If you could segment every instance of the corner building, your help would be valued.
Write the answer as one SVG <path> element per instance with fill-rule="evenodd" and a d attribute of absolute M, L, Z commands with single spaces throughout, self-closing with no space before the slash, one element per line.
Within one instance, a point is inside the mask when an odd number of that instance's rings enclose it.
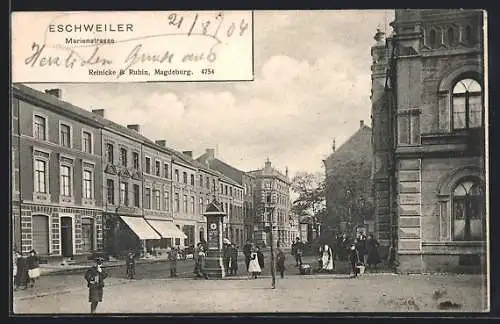
<path fill-rule="evenodd" d="M 402 9 L 395 11 L 392 36 L 384 40 L 384 34 L 379 30 L 375 37 L 377 42 L 372 48 L 372 117 L 374 149 L 374 179 L 377 231 L 380 240 L 396 240 L 400 272 L 441 272 L 450 271 L 469 272 L 476 271 L 485 272 L 486 244 L 486 223 L 485 128 L 483 14 L 477 10 L 424 10 Z"/>

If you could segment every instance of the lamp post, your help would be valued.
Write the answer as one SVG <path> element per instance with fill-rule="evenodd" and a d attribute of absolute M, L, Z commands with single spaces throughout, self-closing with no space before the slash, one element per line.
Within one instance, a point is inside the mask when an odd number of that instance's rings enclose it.
<path fill-rule="evenodd" d="M 265 203 L 264 204 L 264 215 L 268 214 L 267 215 L 269 223 L 269 227 L 265 226 L 265 229 L 269 228 L 270 238 L 270 251 L 271 267 L 272 285 L 272 289 L 276 289 L 276 271 L 275 267 L 274 248 L 274 220 L 274 213 L 275 207 L 272 203 L 272 191 L 267 194 Z"/>

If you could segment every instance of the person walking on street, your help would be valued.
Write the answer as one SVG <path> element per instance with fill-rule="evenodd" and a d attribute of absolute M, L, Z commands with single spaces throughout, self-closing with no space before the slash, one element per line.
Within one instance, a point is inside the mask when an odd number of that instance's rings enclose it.
<path fill-rule="evenodd" d="M 245 244 L 243 248 L 243 252 L 245 257 L 245 262 L 247 271 L 248 271 L 250 260 L 250 256 L 252 252 L 252 245 L 249 239 L 246 244 Z"/>
<path fill-rule="evenodd" d="M 231 275 L 237 275 L 238 267 L 238 252 L 239 254 L 238 248 L 233 243 L 231 246 L 231 253 L 230 266 L 231 272 L 230 270 Z"/>
<path fill-rule="evenodd" d="M 251 253 L 250 256 L 250 260 L 248 272 L 251 273 L 252 276 L 255 280 L 257 277 L 262 271 L 261 266 L 260 268 L 258 257 L 257 250 L 258 249 L 254 248 Z"/>
<path fill-rule="evenodd" d="M 359 234 L 357 240 L 357 248 L 359 253 L 360 261 L 363 265 L 366 265 L 367 254 L 366 247 L 366 238 L 362 232 L 360 233 Z"/>
<path fill-rule="evenodd" d="M 208 276 L 206 272 L 205 271 L 205 263 L 206 255 L 204 251 L 203 245 L 200 245 L 199 248 L 198 256 L 198 260 L 199 266 L 198 264 L 199 271 L 197 277 L 202 277 L 206 279 L 208 279 Z"/>
<path fill-rule="evenodd" d="M 264 256 L 262 250 L 258 247 L 256 247 L 256 250 L 258 262 L 261 269 L 262 271 L 264 268 Z"/>
<path fill-rule="evenodd" d="M 296 241 L 292 247 L 292 253 L 295 255 L 296 265 L 298 267 L 302 265 L 303 246 L 302 241 L 301 243 L 299 236 L 298 238 L 297 236 Z"/>
<path fill-rule="evenodd" d="M 200 269 L 199 254 L 202 249 L 202 242 L 198 243 L 194 251 L 193 257 L 195 264 L 193 272 L 197 277 L 199 277 L 201 273 L 200 274 Z"/>
<path fill-rule="evenodd" d="M 277 258 L 276 263 L 276 268 L 279 273 L 281 278 L 284 278 L 285 266 L 285 262 L 286 256 L 282 249 L 280 248 L 278 248 Z"/>
<path fill-rule="evenodd" d="M 360 261 L 358 252 L 356 246 L 357 245 L 353 243 L 350 248 L 349 251 L 349 259 L 351 267 L 351 270 L 354 278 L 356 278 L 358 274 L 358 270 L 357 266 Z"/>
<path fill-rule="evenodd" d="M 230 276 L 231 274 L 230 263 L 232 251 L 231 246 L 229 243 L 225 243 L 223 247 L 223 264 L 226 271 Z"/>
<path fill-rule="evenodd" d="M 177 262 L 179 254 L 178 251 L 179 251 L 178 247 L 172 247 L 168 255 L 168 259 L 170 267 L 170 277 L 177 277 Z"/>
<path fill-rule="evenodd" d="M 21 254 L 20 253 L 17 259 L 17 267 L 16 284 L 17 288 L 26 289 L 28 285 L 29 276 L 28 273 L 28 266 L 27 257 Z"/>
<path fill-rule="evenodd" d="M 102 268 L 102 258 L 95 258 L 95 265 L 88 269 L 85 274 L 84 277 L 87 282 L 87 286 L 89 289 L 89 301 L 91 305 L 91 309 L 90 310 L 91 314 L 95 313 L 99 302 L 102 302 L 103 298 L 103 293 L 104 281 L 108 275 Z"/>
<path fill-rule="evenodd" d="M 27 259 L 28 270 L 29 286 L 34 288 L 36 280 L 40 277 L 39 259 L 35 250 L 34 249 L 30 251 L 30 254 Z"/>
<path fill-rule="evenodd" d="M 367 261 L 368 268 L 372 267 L 376 269 L 377 265 L 379 264 L 381 260 L 380 256 L 378 252 L 378 248 L 379 244 L 377 240 L 374 238 L 372 234 L 371 233 L 366 241 Z"/>
<path fill-rule="evenodd" d="M 322 267 L 322 271 L 327 272 L 333 272 L 334 266 L 334 256 L 332 250 L 329 246 L 325 244 L 322 250 L 322 256 L 321 261 Z"/>
<path fill-rule="evenodd" d="M 135 254 L 133 251 L 129 251 L 128 255 L 127 253 L 126 266 L 126 277 L 129 279 L 134 279 L 135 277 L 135 269 L 136 263 L 135 258 Z"/>

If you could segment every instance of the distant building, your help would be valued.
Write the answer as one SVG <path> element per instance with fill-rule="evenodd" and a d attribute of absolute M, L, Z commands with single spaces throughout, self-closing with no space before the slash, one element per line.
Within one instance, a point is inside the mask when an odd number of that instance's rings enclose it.
<path fill-rule="evenodd" d="M 481 10 L 397 9 L 393 24 L 393 35 L 386 39 L 380 30 L 375 36 L 376 43 L 372 48 L 372 108 L 375 209 L 378 239 L 385 245 L 394 240 L 397 245 L 400 272 L 485 270 L 486 242 L 486 218 L 485 197 L 486 193 L 485 156 L 484 78 L 483 17 Z"/>
<path fill-rule="evenodd" d="M 288 170 L 284 174 L 274 168 L 269 160 L 267 160 L 263 169 L 255 170 L 248 173 L 255 178 L 254 202 L 257 209 L 257 217 L 258 221 L 255 223 L 254 240 L 258 243 L 262 243 L 266 245 L 270 244 L 265 228 L 266 225 L 275 224 L 277 236 L 276 240 L 288 247 L 294 239 L 290 230 L 293 220 L 291 213 L 290 188 L 291 183 L 288 177 Z M 274 207 L 274 211 L 272 215 L 264 214 L 264 205 Z"/>
<path fill-rule="evenodd" d="M 371 128 L 364 124 L 364 121 L 360 121 L 360 127 L 343 145 L 337 148 L 334 141 L 332 147 L 333 152 L 323 161 L 325 166 L 325 194 L 327 210 L 327 227 L 331 230 L 344 232 L 348 232 L 352 236 L 356 228 L 364 226 L 368 230 L 367 225 L 373 217 L 371 207 L 373 203 L 371 187 L 372 153 L 372 147 L 371 142 L 372 132 Z"/>

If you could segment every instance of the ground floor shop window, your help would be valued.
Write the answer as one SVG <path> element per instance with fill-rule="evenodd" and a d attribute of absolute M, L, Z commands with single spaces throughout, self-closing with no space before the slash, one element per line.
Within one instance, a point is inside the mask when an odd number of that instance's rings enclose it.
<path fill-rule="evenodd" d="M 459 183 L 455 188 L 453 192 L 453 239 L 456 241 L 479 241 L 484 239 L 485 231 L 485 202 L 484 191 L 480 183 L 474 179 L 469 179 Z"/>

